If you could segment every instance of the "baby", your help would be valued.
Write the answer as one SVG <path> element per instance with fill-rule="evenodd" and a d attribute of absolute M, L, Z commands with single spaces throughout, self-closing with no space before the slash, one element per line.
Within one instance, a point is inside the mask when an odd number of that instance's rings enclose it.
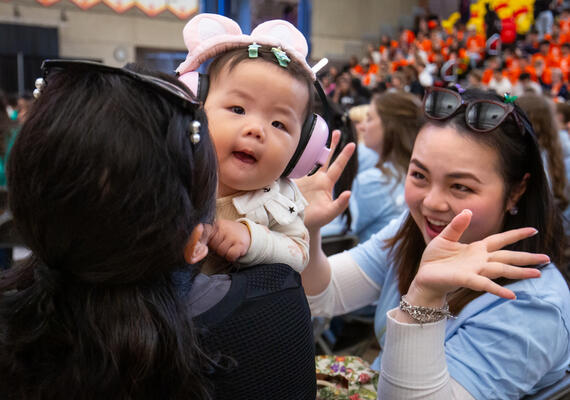
<path fill-rule="evenodd" d="M 308 45 L 301 33 L 290 23 L 281 20 L 269 21 L 260 25 L 249 35 L 244 35 L 235 22 L 223 16 L 212 14 L 201 14 L 191 19 L 184 30 L 185 42 L 190 52 L 186 60 L 177 69 L 181 80 L 188 85 L 204 104 L 218 160 L 219 175 L 216 224 L 209 245 L 210 249 L 228 261 L 246 265 L 269 263 L 285 263 L 300 273 L 309 261 L 309 236 L 303 221 L 303 211 L 307 203 L 291 178 L 303 176 L 326 161 L 329 151 L 326 147 L 328 128 L 321 118 L 311 113 L 315 75 L 305 60 Z M 203 273 L 221 272 L 219 260 L 210 260 L 203 266 Z M 205 61 L 213 58 L 206 77 L 194 71 Z"/>

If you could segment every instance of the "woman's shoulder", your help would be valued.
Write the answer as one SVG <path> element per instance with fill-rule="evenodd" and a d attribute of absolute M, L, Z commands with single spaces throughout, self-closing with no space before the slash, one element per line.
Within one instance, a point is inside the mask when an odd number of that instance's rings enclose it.
<path fill-rule="evenodd" d="M 515 309 L 524 314 L 527 321 L 534 315 L 537 319 L 546 318 L 546 311 L 550 310 L 552 315 L 556 315 L 563 320 L 570 333 L 570 292 L 563 276 L 554 264 L 549 264 L 541 269 L 541 274 L 540 278 L 519 280 L 505 285 L 516 294 L 516 300 L 504 300 L 488 293 L 482 295 L 471 302 L 462 311 L 463 319 L 472 317 L 484 312 L 492 311 L 497 314 L 499 319 L 504 317 L 504 307 Z"/>
<path fill-rule="evenodd" d="M 530 298 L 535 298 L 553 305 L 561 309 L 567 318 L 567 322 L 570 326 L 570 292 L 567 283 L 562 274 L 558 269 L 555 264 L 551 263 L 541 269 L 541 277 L 533 279 L 520 280 L 506 286 L 514 291 L 517 297 L 526 296 Z"/>
<path fill-rule="evenodd" d="M 208 297 L 207 291 L 224 295 L 199 317 L 208 325 L 216 324 L 230 316 L 240 314 L 242 306 L 252 308 L 252 304 L 262 305 L 271 303 L 275 299 L 282 295 L 283 291 L 298 291 L 299 299 L 304 298 L 300 275 L 289 266 L 284 264 L 263 264 L 242 269 L 236 272 L 226 275 L 212 275 L 207 278 L 210 282 L 203 286 L 203 296 Z"/>

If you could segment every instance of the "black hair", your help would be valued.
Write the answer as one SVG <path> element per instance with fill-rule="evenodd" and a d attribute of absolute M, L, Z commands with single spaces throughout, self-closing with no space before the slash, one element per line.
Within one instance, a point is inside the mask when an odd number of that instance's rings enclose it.
<path fill-rule="evenodd" d="M 0 398 L 21 399 L 99 398 L 128 399 L 208 399 L 209 395 L 203 371 L 209 361 L 200 349 L 188 305 L 173 277 L 179 270 L 194 273 L 194 268 L 185 265 L 184 249 L 194 228 L 201 222 L 211 222 L 214 216 L 216 183 L 216 158 L 207 130 L 207 121 L 202 111 L 184 109 L 148 85 L 119 74 L 102 73 L 83 67 L 69 67 L 64 70 L 53 70 L 46 76 L 47 85 L 33 106 L 12 150 L 8 166 L 9 202 L 17 230 L 34 255 L 25 264 L 3 274 L 0 283 Z M 196 118 L 202 123 L 201 142 L 193 145 L 189 139 L 189 126 Z M 182 87 L 176 80 L 165 75 L 152 74 Z"/>
<path fill-rule="evenodd" d="M 565 243 L 560 211 L 556 205 L 546 177 L 538 144 L 532 127 L 523 110 L 516 105 L 514 111 L 521 121 L 526 121 L 522 131 L 512 115 L 507 118 L 493 131 L 483 134 L 471 130 L 466 124 L 463 110 L 450 119 L 442 121 L 428 120 L 427 125 L 442 127 L 451 125 L 459 133 L 494 150 L 498 156 L 500 172 L 505 185 L 504 202 L 501 206 L 506 207 L 509 195 L 514 188 L 523 181 L 524 175 L 529 174 L 526 190 L 517 203 L 519 211 L 515 216 L 505 212 L 502 231 L 530 226 L 538 230 L 539 234 L 509 246 L 511 250 L 548 254 L 552 261 L 569 281 L 563 258 Z M 406 293 L 417 272 L 422 254 L 426 245 L 421 233 L 410 214 L 394 237 L 386 241 L 386 248 L 390 248 L 398 269 L 398 288 L 402 294 Z M 462 288 L 449 297 L 450 310 L 456 315 L 466 304 L 483 293 Z M 464 101 L 479 99 L 503 101 L 497 94 L 476 89 L 468 89 L 461 95 Z M 497 279 L 498 283 L 503 285 L 512 281 Z"/>
<path fill-rule="evenodd" d="M 357 142 L 357 136 L 355 127 L 347 112 L 343 112 L 340 106 L 331 102 L 327 105 L 330 107 L 330 116 L 326 123 L 331 131 L 339 129 L 341 133 L 340 140 L 331 158 L 331 164 L 339 156 L 343 148 L 348 144 Z M 358 148 L 356 147 L 354 152 L 336 183 L 333 190 L 333 197 L 336 198 L 343 192 L 347 190 L 351 190 L 352 183 L 358 172 Z M 350 228 L 352 223 L 352 216 L 348 206 L 341 215 L 345 216 L 344 225 L 342 234 L 346 234 Z"/>

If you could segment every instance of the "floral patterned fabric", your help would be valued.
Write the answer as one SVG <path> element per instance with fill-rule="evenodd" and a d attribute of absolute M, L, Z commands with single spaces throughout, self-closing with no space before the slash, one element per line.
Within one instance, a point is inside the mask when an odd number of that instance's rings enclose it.
<path fill-rule="evenodd" d="M 315 357 L 317 381 L 317 400 L 326 400 L 330 399 L 341 400 L 377 400 L 377 395 L 378 374 L 375 370 L 370 369 L 367 362 L 358 357 L 350 356 L 334 356 L 320 355 Z"/>

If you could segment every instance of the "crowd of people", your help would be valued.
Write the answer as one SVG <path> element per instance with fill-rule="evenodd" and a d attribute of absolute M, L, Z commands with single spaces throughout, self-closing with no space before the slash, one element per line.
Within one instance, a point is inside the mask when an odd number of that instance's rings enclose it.
<path fill-rule="evenodd" d="M 7 114 L 1 128 L 10 153 L 5 155 L 10 208 L 15 227 L 32 256 L 0 275 L 0 397 L 8 399 L 50 398 L 185 399 L 315 399 L 318 391 L 311 317 L 341 315 L 374 304 L 374 328 L 381 350 L 369 370 L 376 371 L 377 385 L 366 395 L 381 399 L 518 399 L 548 387 L 564 378 L 570 365 L 570 300 L 567 250 L 569 189 L 568 111 L 560 93 L 552 91 L 556 68 L 552 66 L 550 84 L 537 71 L 529 78 L 541 92 L 501 93 L 488 90 L 508 56 L 520 61 L 533 55 L 519 46 L 489 59 L 473 32 L 456 29 L 446 38 L 435 24 L 421 19 L 416 32 L 404 31 L 396 43 L 384 37 L 380 49 L 371 49 L 366 66 L 353 61 L 338 73 L 332 68 L 318 77 L 307 62 L 307 42 L 291 23 L 278 20 L 264 22 L 246 36 L 235 22 L 220 15 L 200 14 L 188 23 L 183 34 L 190 53 L 173 77 L 132 64 L 120 69 L 87 61 L 49 60 L 42 65 L 44 78 L 36 80 L 37 97 L 20 127 Z M 320 242 L 326 229 L 357 234 L 361 242 L 351 250 L 326 257 Z M 465 83 L 481 66 L 495 62 L 489 86 Z M 448 74 L 442 66 L 463 51 L 470 57 L 465 71 Z M 209 59 L 208 74 L 198 74 L 199 67 Z M 330 370 L 347 370 L 340 360 Z M 548 55 L 553 42 L 537 54 Z"/>
<path fill-rule="evenodd" d="M 459 82 L 468 86 L 491 88 L 501 95 L 505 92 L 520 95 L 529 90 L 552 98 L 556 101 L 564 102 L 570 98 L 568 90 L 570 67 L 570 8 L 561 8 L 544 31 L 539 33 L 535 25 L 524 35 L 513 33 L 513 40 L 508 43 L 501 42 L 500 36 L 493 40 L 493 28 L 480 33 L 474 25 L 466 25 L 458 22 L 450 29 L 445 29 L 436 17 L 423 16 L 417 18 L 414 29 L 402 29 L 397 36 L 382 35 L 379 43 L 370 43 L 363 54 L 352 56 L 346 65 L 338 65 L 323 72 L 321 78 L 326 91 L 334 101 L 346 108 L 367 102 L 369 95 L 389 89 L 403 90 L 423 96 L 424 88 L 434 85 L 440 86 L 452 82 Z M 488 14 L 494 13 L 488 9 Z"/>

